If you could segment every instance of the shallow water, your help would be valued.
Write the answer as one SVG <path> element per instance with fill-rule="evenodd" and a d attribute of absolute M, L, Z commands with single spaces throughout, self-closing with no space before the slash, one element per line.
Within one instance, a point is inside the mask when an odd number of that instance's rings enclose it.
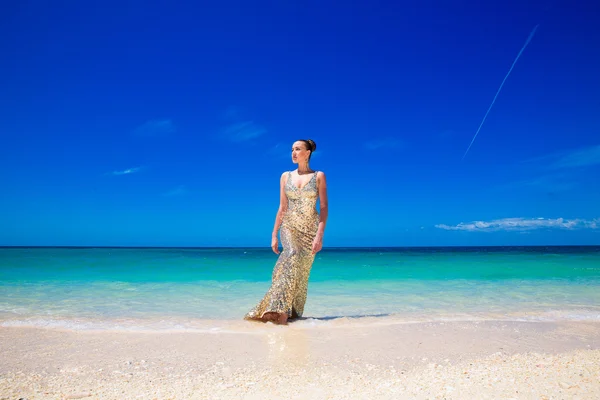
<path fill-rule="evenodd" d="M 564 320 L 569 319 L 600 320 L 600 247 L 546 247 L 472 248 L 327 249 L 317 255 L 310 278 L 308 299 L 303 320 L 297 326 L 312 326 L 358 320 L 370 317 L 398 322 L 468 319 Z M 267 249 L 59 248 L 0 248 L 0 323 L 5 326 L 43 326 L 85 329 L 120 328 L 161 329 L 206 329 L 238 320 L 261 298 L 269 287 L 271 274 L 277 256 Z"/>

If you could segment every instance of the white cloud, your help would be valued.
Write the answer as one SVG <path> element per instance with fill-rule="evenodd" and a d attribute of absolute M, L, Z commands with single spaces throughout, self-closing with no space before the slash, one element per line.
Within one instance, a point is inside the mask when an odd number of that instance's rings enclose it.
<path fill-rule="evenodd" d="M 246 121 L 234 123 L 229 125 L 223 129 L 223 134 L 230 140 L 235 142 L 239 142 L 251 140 L 256 138 L 262 135 L 267 132 L 265 128 L 257 124 L 252 121 Z"/>
<path fill-rule="evenodd" d="M 529 179 L 512 182 L 498 186 L 498 190 L 508 190 L 516 188 L 525 188 L 530 187 L 535 189 L 539 189 L 551 192 L 558 192 L 571 190 L 578 185 L 569 174 L 559 173 L 555 174 L 543 175 L 536 178 Z"/>
<path fill-rule="evenodd" d="M 577 149 L 562 155 L 555 162 L 551 164 L 551 167 L 555 169 L 572 168 L 585 167 L 600 164 L 600 145 Z"/>
<path fill-rule="evenodd" d="M 498 189 L 504 190 L 519 187 L 526 187 L 535 188 L 552 192 L 568 191 L 584 183 L 585 177 L 586 169 L 600 166 L 600 145 L 591 146 L 552 153 L 526 160 L 521 162 L 519 170 L 521 176 L 529 175 L 531 177 L 525 179 L 498 186 Z M 524 166 L 530 168 L 521 168 Z"/>
<path fill-rule="evenodd" d="M 176 129 L 174 123 L 169 119 L 161 119 L 159 120 L 150 120 L 139 126 L 134 130 L 134 134 L 140 136 L 156 136 L 174 133 Z"/>
<path fill-rule="evenodd" d="M 231 105 L 219 116 L 224 122 L 225 126 L 220 129 L 219 132 L 220 136 L 232 142 L 246 142 L 258 138 L 267 132 L 266 128 L 256 123 L 250 118 L 244 116 L 242 111 L 239 107 Z"/>
<path fill-rule="evenodd" d="M 401 143 L 398 139 L 392 138 L 384 138 L 380 139 L 376 139 L 365 142 L 366 149 L 370 150 L 374 150 L 391 148 L 395 148 L 400 147 Z"/>
<path fill-rule="evenodd" d="M 169 197 L 175 196 L 179 196 L 183 195 L 187 193 L 187 189 L 182 185 L 169 191 L 164 193 L 163 195 Z"/>
<path fill-rule="evenodd" d="M 222 117 L 227 120 L 235 120 L 239 119 L 240 111 L 238 107 L 234 106 L 230 106 L 223 112 Z"/>
<path fill-rule="evenodd" d="M 272 147 L 268 150 L 267 149 L 267 154 L 277 157 L 283 158 L 287 158 L 291 159 L 291 144 L 287 145 L 289 144 L 278 143 Z"/>
<path fill-rule="evenodd" d="M 546 169 L 555 170 L 588 167 L 600 164 L 600 145 L 596 145 L 549 154 L 523 161 L 522 163 L 533 165 Z"/>
<path fill-rule="evenodd" d="M 142 168 L 140 167 L 133 167 L 135 168 L 131 168 L 119 171 L 114 171 L 110 174 L 115 175 L 126 175 L 136 173 L 140 171 L 141 171 Z"/>
<path fill-rule="evenodd" d="M 488 221 L 474 221 L 466 223 L 461 222 L 457 225 L 452 225 L 440 224 L 434 226 L 438 228 L 448 230 L 467 231 L 476 232 L 499 231 L 527 231 L 539 229 L 565 229 L 569 230 L 580 229 L 600 229 L 600 218 L 590 220 L 582 219 L 570 219 L 558 218 L 554 219 L 538 218 L 505 218 Z"/>

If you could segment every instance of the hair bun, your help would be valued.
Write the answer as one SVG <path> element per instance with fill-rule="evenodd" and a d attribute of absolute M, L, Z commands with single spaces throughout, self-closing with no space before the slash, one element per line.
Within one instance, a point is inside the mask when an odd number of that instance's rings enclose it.
<path fill-rule="evenodd" d="M 306 141 L 310 146 L 311 153 L 315 151 L 317 147 L 315 142 L 311 139 L 307 139 Z"/>

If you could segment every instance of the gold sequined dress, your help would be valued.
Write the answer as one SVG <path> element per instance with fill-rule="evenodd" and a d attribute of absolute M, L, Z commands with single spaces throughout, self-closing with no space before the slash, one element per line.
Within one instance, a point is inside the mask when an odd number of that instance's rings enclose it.
<path fill-rule="evenodd" d="M 318 229 L 319 216 L 316 210 L 316 203 L 318 198 L 317 181 L 317 171 L 303 188 L 298 188 L 292 183 L 291 172 L 288 172 L 287 180 L 284 188 L 288 201 L 288 207 L 283 216 L 280 232 L 281 240 L 283 249 L 278 258 L 272 274 L 272 284 L 263 298 L 244 318 L 248 320 L 261 319 L 266 312 L 287 313 L 288 318 L 302 317 L 306 300 L 308 280 L 314 259 L 312 252 L 312 244 Z"/>

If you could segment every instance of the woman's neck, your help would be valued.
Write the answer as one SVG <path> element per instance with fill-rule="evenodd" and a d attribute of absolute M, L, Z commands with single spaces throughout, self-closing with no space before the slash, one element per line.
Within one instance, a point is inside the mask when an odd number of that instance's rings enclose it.
<path fill-rule="evenodd" d="M 312 172 L 312 171 L 309 166 L 308 162 L 306 163 L 299 163 L 298 166 L 297 170 L 298 174 L 304 174 Z"/>

